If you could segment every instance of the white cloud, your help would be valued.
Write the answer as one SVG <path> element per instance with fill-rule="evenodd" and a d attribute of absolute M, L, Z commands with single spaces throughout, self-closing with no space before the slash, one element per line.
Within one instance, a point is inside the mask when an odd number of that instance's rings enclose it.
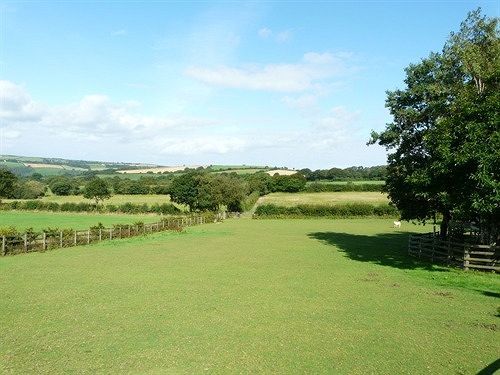
<path fill-rule="evenodd" d="M 120 30 L 115 30 L 111 32 L 111 35 L 114 36 L 122 36 L 127 35 L 127 31 L 124 29 L 118 29 Z"/>
<path fill-rule="evenodd" d="M 42 155 L 52 152 L 54 156 L 65 156 L 94 158 L 131 160 L 179 163 L 207 164 L 217 160 L 221 162 L 262 162 L 268 164 L 279 162 L 284 165 L 288 163 L 302 163 L 306 160 L 312 160 L 317 165 L 347 149 L 347 144 L 355 144 L 359 114 L 344 107 L 335 107 L 322 115 L 319 108 L 315 106 L 316 96 L 307 92 L 294 96 L 286 96 L 282 101 L 291 107 L 304 109 L 314 106 L 315 110 L 298 117 L 286 130 L 276 130 L 272 123 L 258 130 L 247 127 L 240 128 L 234 125 L 238 120 L 214 122 L 206 119 L 179 115 L 175 116 L 153 116 L 140 113 L 140 103 L 133 101 L 115 102 L 103 94 L 88 95 L 75 103 L 57 107 L 37 104 L 24 88 L 8 81 L 0 82 L 2 98 L 0 110 L 0 119 L 3 147 L 7 146 L 11 153 L 38 153 Z M 244 152 L 243 160 L 236 156 Z"/>
<path fill-rule="evenodd" d="M 284 43 L 290 41 L 292 37 L 292 31 L 290 30 L 285 30 L 277 32 L 273 32 L 270 28 L 266 27 L 263 27 L 257 31 L 258 35 L 263 39 L 270 39 L 278 43 Z"/>
<path fill-rule="evenodd" d="M 320 89 L 323 81 L 338 76 L 346 70 L 347 60 L 345 56 L 338 56 L 331 54 L 306 53 L 301 62 L 293 64 L 281 64 L 253 65 L 242 67 L 235 67 L 221 66 L 213 68 L 194 66 L 186 69 L 185 74 L 206 84 L 221 87 L 283 92 L 301 92 L 313 89 Z"/>
<path fill-rule="evenodd" d="M 275 38 L 278 43 L 284 43 L 289 41 L 292 37 L 292 32 L 289 30 L 285 30 L 287 31 L 284 31 L 277 33 L 276 38 Z"/>
<path fill-rule="evenodd" d="M 9 81 L 0 81 L 0 120 L 3 126 L 10 131 L 28 128 L 32 131 L 34 127 L 43 127 L 46 131 L 68 136 L 81 135 L 90 137 L 112 135 L 119 135 L 123 139 L 131 138 L 135 139 L 152 137 L 166 130 L 177 129 L 191 129 L 213 125 L 213 121 L 199 118 L 182 116 L 171 116 L 167 117 L 143 115 L 135 112 L 140 108 L 140 103 L 136 101 L 128 101 L 121 103 L 114 103 L 107 95 L 96 94 L 84 96 L 79 102 L 59 107 L 44 106 L 34 102 L 24 88 Z"/>
<path fill-rule="evenodd" d="M 282 102 L 286 104 L 289 108 L 297 109 L 302 111 L 311 109 L 315 107 L 317 103 L 318 96 L 311 94 L 305 94 L 294 97 L 288 96 L 282 97 Z"/>
<path fill-rule="evenodd" d="M 39 104 L 35 102 L 24 88 L 9 81 L 4 80 L 0 80 L 0 119 L 11 122 L 24 122 L 35 121 L 43 116 L 43 107 Z"/>
<path fill-rule="evenodd" d="M 247 145 L 247 141 L 240 137 L 212 136 L 198 136 L 200 137 L 172 138 L 160 138 L 154 142 L 162 154 L 183 155 L 190 155 L 207 153 L 226 154 L 230 152 L 240 151 L 244 150 Z"/>
<path fill-rule="evenodd" d="M 264 39 L 270 37 L 272 35 L 272 31 L 266 27 L 264 27 L 260 29 L 259 28 L 258 35 Z"/>

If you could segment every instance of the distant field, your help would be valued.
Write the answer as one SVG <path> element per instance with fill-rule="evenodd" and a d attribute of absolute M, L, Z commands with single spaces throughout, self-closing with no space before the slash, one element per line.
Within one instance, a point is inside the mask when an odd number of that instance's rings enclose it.
<path fill-rule="evenodd" d="M 214 171 L 221 171 L 234 170 L 253 169 L 254 169 L 258 170 L 269 169 L 263 166 L 258 166 L 238 165 L 211 165 L 210 168 Z"/>
<path fill-rule="evenodd" d="M 281 175 L 292 175 L 298 173 L 298 171 L 294 170 L 275 169 L 272 170 L 269 170 L 265 172 L 272 176 L 276 174 Z"/>
<path fill-rule="evenodd" d="M 192 165 L 194 166 L 181 166 L 159 167 L 155 167 L 139 169 L 123 170 L 118 170 L 117 173 L 130 174 L 141 174 L 154 173 L 175 172 L 182 171 L 186 169 L 187 168 L 195 169 L 199 167 L 201 167 L 197 165 Z"/>
<path fill-rule="evenodd" d="M 269 203 L 284 206 L 294 206 L 298 204 L 320 204 L 334 205 L 340 203 L 346 203 L 359 202 L 381 204 L 390 202 L 385 194 L 377 192 L 321 192 L 319 193 L 273 193 L 259 198 L 257 205 Z"/>
<path fill-rule="evenodd" d="M 262 169 L 256 169 L 246 168 L 244 169 L 237 169 L 219 170 L 213 171 L 213 173 L 227 173 L 246 174 L 251 174 L 256 173 L 261 171 L 265 171 Z"/>
<path fill-rule="evenodd" d="M 19 230 L 23 230 L 31 227 L 35 230 L 39 230 L 50 227 L 68 228 L 75 229 L 86 229 L 101 222 L 104 225 L 109 227 L 114 224 L 132 224 L 137 221 L 150 222 L 155 222 L 159 220 L 159 216 L 155 215 L 137 215 L 115 214 L 66 213 L 38 212 L 7 211 L 0 211 L 0 227 L 5 227 L 14 226 Z"/>
<path fill-rule="evenodd" d="M 355 185 L 368 184 L 372 184 L 376 185 L 383 184 L 386 182 L 382 180 L 371 180 L 351 181 L 338 181 L 322 180 L 318 180 L 316 181 L 308 181 L 307 184 L 308 185 L 316 183 L 327 184 L 344 185 L 350 183 L 354 184 Z"/>

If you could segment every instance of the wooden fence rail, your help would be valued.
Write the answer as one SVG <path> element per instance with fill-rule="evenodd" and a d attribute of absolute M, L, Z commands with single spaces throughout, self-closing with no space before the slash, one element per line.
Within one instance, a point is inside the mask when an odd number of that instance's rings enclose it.
<path fill-rule="evenodd" d="M 58 248 L 86 245 L 103 241 L 132 237 L 145 234 L 166 231 L 180 231 L 185 227 L 203 224 L 221 220 L 220 216 L 214 215 L 201 215 L 197 216 L 173 217 L 165 218 L 158 222 L 135 225 L 116 225 L 110 228 L 93 228 L 86 230 L 75 230 L 69 229 L 58 231 L 44 232 L 40 233 L 28 232 L 23 234 L 9 235 L 3 235 L 1 238 L 1 250 L 0 255 L 4 256 L 14 254 L 48 250 Z"/>
<path fill-rule="evenodd" d="M 500 272 L 500 246 L 478 245 L 443 240 L 432 233 L 420 235 L 409 235 L 408 251 L 409 255 L 419 258 L 462 268 L 466 270 L 473 269 L 496 272 Z"/>

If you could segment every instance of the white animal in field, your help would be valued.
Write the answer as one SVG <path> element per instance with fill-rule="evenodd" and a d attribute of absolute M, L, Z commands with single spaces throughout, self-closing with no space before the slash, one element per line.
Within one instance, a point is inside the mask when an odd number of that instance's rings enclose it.
<path fill-rule="evenodd" d="M 393 227 L 396 228 L 401 228 L 401 221 L 394 221 L 393 223 Z"/>

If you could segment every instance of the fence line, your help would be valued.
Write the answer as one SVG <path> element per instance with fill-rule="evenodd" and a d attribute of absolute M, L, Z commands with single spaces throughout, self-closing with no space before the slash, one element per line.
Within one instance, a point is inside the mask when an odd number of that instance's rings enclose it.
<path fill-rule="evenodd" d="M 57 231 L 40 233 L 28 232 L 23 234 L 9 235 L 3 235 L 1 239 L 1 256 L 13 254 L 41 251 L 58 248 L 86 245 L 99 242 L 132 237 L 152 233 L 164 231 L 182 231 L 184 227 L 199 225 L 222 220 L 221 215 L 210 215 L 200 215 L 180 217 L 167 217 L 158 222 L 152 223 L 129 225 L 120 224 L 109 228 L 93 228 L 85 230 L 77 230 L 69 229 Z"/>
<path fill-rule="evenodd" d="M 409 255 L 419 258 L 429 259 L 432 262 L 437 262 L 465 269 L 465 270 L 474 269 L 497 272 L 500 272 L 500 246 L 478 245 L 443 240 L 432 233 L 421 235 L 410 235 L 408 245 L 408 251 Z"/>

